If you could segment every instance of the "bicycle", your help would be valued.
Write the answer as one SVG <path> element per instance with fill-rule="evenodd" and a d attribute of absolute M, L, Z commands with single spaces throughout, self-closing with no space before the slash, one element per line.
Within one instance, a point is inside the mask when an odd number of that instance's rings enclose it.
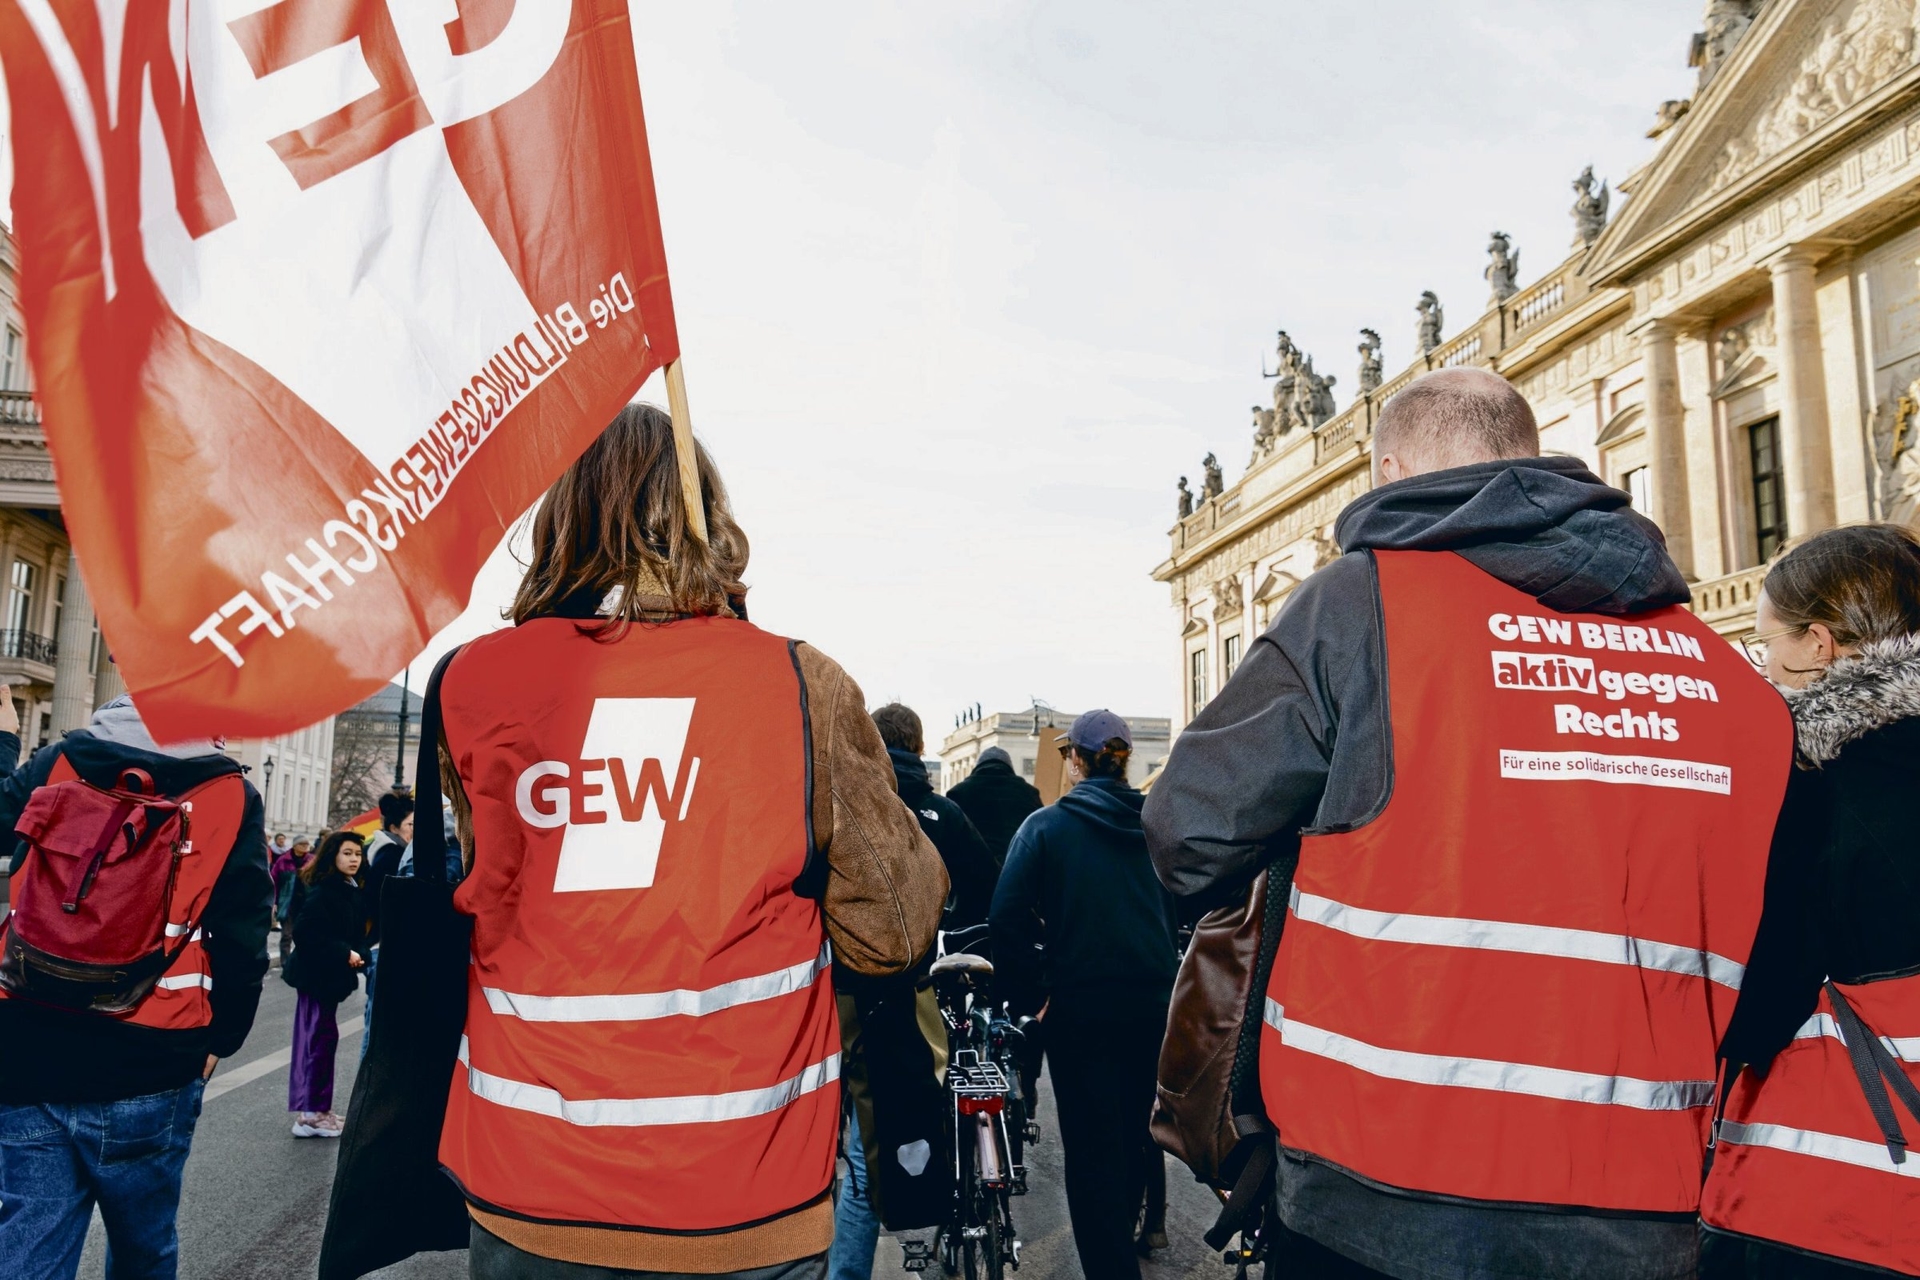
<path fill-rule="evenodd" d="M 985 925 L 945 935 L 946 953 L 934 962 L 929 975 L 948 1032 L 949 1060 L 946 1082 L 951 1102 L 950 1118 L 954 1167 L 954 1196 L 949 1216 L 931 1241 L 903 1241 L 907 1271 L 925 1271 L 937 1257 L 945 1274 L 972 1280 L 1004 1280 L 1006 1267 L 1019 1268 L 1020 1243 L 1011 1213 L 1011 1197 L 1027 1193 L 1024 1145 L 1037 1137 L 1028 1090 L 1022 1087 L 1017 1061 L 1028 1039 L 1028 1019 L 1012 1020 L 989 997 L 993 967 L 989 959 L 966 948 L 985 944 Z"/>

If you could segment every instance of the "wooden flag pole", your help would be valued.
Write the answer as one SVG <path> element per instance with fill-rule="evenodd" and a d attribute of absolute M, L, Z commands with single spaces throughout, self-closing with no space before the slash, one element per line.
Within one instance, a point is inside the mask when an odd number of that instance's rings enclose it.
<path fill-rule="evenodd" d="M 696 537 L 704 544 L 709 540 L 682 363 L 679 357 L 666 366 L 665 377 L 682 490 L 690 525 Z"/>

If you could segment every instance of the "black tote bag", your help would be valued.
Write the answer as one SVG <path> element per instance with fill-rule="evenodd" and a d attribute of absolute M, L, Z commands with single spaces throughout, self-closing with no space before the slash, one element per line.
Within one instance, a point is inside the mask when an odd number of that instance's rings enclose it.
<path fill-rule="evenodd" d="M 438 1149 L 464 1024 L 472 919 L 455 911 L 447 878 L 439 762 L 441 680 L 457 648 L 438 662 L 425 691 L 416 774 L 413 876 L 386 876 L 381 889 L 378 992 L 339 1150 L 319 1266 L 319 1280 L 352 1280 L 420 1252 L 466 1248 L 470 1223 L 462 1193 L 438 1163 Z"/>

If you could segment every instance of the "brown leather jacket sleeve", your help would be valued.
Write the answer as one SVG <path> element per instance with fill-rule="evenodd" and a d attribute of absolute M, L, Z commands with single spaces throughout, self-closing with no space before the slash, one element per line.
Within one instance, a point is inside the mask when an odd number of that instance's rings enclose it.
<path fill-rule="evenodd" d="M 813 820 L 815 839 L 827 857 L 828 875 L 822 904 L 836 959 L 854 972 L 875 977 L 907 969 L 931 947 L 949 889 L 944 864 L 895 790 L 892 766 L 857 684 L 832 660 L 804 643 L 796 651 L 807 690 L 814 758 Z"/>

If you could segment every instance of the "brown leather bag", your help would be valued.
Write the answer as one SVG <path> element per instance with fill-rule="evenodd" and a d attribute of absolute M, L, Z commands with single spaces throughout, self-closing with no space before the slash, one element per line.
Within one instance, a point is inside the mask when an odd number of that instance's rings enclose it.
<path fill-rule="evenodd" d="M 1243 1135 L 1235 1126 L 1235 1070 L 1254 981 L 1260 969 L 1268 874 L 1263 871 L 1251 884 L 1244 900 L 1217 908 L 1200 920 L 1180 967 L 1172 995 L 1167 1032 L 1160 1056 L 1151 1134 L 1157 1144 L 1184 1162 L 1201 1181 L 1227 1191 L 1237 1174 L 1228 1161 Z"/>

